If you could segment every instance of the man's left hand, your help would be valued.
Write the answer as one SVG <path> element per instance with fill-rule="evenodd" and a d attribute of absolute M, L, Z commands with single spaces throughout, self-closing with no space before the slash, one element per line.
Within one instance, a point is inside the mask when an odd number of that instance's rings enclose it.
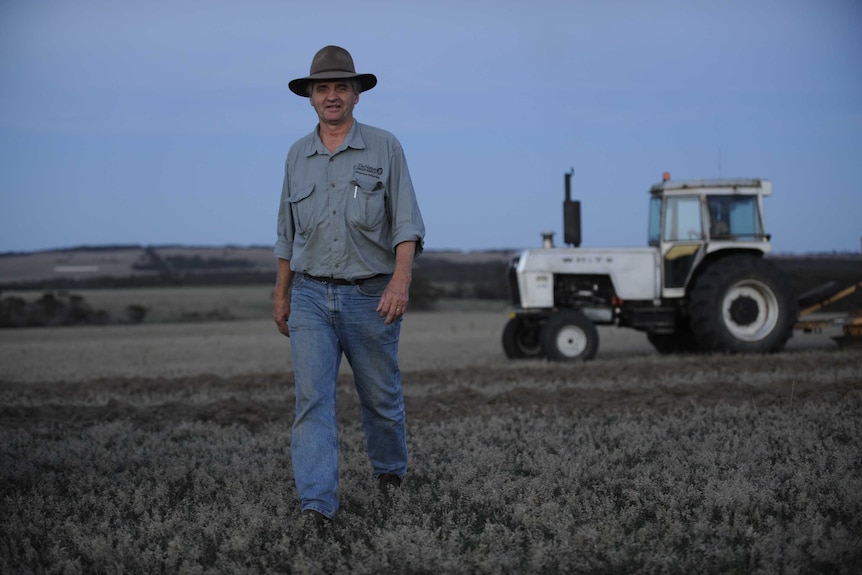
<path fill-rule="evenodd" d="M 384 323 L 388 325 L 405 314 L 409 300 L 409 288 L 411 279 L 409 275 L 396 272 L 392 277 L 389 283 L 383 293 L 377 307 L 377 312 L 385 319 Z"/>

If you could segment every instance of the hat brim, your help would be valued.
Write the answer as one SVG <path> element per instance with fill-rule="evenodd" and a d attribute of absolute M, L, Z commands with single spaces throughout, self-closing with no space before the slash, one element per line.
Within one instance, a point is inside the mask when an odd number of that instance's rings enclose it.
<path fill-rule="evenodd" d="M 356 74 L 346 73 L 342 71 L 331 71 L 327 72 L 321 72 L 305 77 L 292 80 L 289 83 L 289 88 L 293 93 L 302 97 L 310 97 L 307 88 L 310 83 L 317 81 L 321 81 L 341 79 L 358 79 L 360 83 L 360 92 L 364 92 L 372 89 L 377 83 L 377 79 L 375 75 L 371 74 Z"/>

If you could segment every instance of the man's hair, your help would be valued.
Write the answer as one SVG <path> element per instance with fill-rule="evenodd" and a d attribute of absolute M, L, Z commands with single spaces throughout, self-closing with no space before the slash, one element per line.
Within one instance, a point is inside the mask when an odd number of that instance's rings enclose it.
<path fill-rule="evenodd" d="M 349 78 L 348 81 L 352 88 L 353 92 L 357 94 L 361 92 L 361 84 L 358 78 Z M 312 95 L 314 86 L 318 83 L 323 82 L 327 82 L 327 80 L 322 80 L 318 81 L 311 81 L 307 83 L 306 88 L 307 94 L 309 98 Z"/>

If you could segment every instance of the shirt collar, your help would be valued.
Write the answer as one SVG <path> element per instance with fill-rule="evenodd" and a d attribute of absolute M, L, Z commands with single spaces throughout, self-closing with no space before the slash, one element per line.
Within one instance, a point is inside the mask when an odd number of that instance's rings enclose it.
<path fill-rule="evenodd" d="M 311 132 L 306 152 L 306 158 L 316 154 L 327 155 L 334 155 L 344 150 L 348 148 L 359 149 L 365 149 L 366 146 L 362 137 L 361 124 L 354 119 L 353 124 L 344 141 L 335 153 L 333 154 L 324 146 L 319 136 L 319 125 Z"/>

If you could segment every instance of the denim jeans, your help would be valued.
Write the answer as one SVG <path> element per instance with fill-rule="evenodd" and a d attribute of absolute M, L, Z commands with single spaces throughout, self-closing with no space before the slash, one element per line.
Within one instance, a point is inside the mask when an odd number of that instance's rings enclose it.
<path fill-rule="evenodd" d="M 295 482 L 302 509 L 313 509 L 332 519 L 338 508 L 338 427 L 336 419 L 336 384 L 342 353 L 351 366 L 360 403 L 367 450 L 374 476 L 387 473 L 403 476 L 407 470 L 406 429 L 401 377 L 397 358 L 401 319 L 387 325 L 375 309 L 390 277 L 384 276 L 370 280 L 360 285 L 338 285 L 320 282 L 297 273 L 293 281 L 290 316 L 288 320 L 296 386 L 296 410 L 291 439 L 291 451 Z"/>

